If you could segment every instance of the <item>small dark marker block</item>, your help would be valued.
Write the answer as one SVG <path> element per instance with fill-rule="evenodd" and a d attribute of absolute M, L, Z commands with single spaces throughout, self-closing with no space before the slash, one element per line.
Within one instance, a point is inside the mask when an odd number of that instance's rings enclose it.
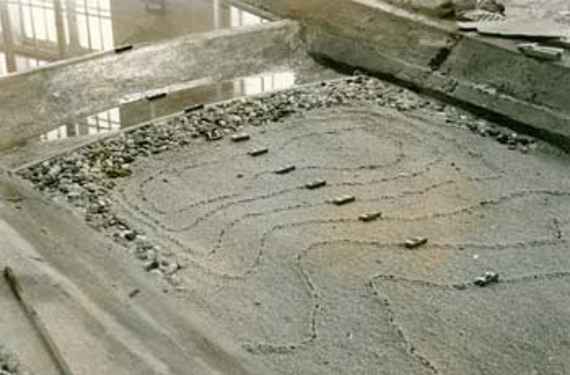
<path fill-rule="evenodd" d="M 246 133 L 238 133 L 240 134 L 235 134 L 231 136 L 231 140 L 234 142 L 242 142 L 250 140 L 250 135 Z"/>
<path fill-rule="evenodd" d="M 345 196 L 337 197 L 332 200 L 332 203 L 336 205 L 344 205 L 356 201 L 356 196 L 346 195 Z"/>
<path fill-rule="evenodd" d="M 251 156 L 255 157 L 263 155 L 268 153 L 269 151 L 269 149 L 267 148 L 258 148 L 260 149 L 255 149 L 249 152 L 248 154 Z"/>
<path fill-rule="evenodd" d="M 284 167 L 275 171 L 275 174 L 279 174 L 280 175 L 289 173 L 295 170 L 297 168 L 293 165 L 289 165 L 289 166 Z"/>
<path fill-rule="evenodd" d="M 405 247 L 409 249 L 414 249 L 422 246 L 426 244 L 427 244 L 428 240 L 427 238 L 422 237 L 418 237 L 416 238 L 408 239 L 404 244 Z"/>
<path fill-rule="evenodd" d="M 377 220 L 381 218 L 382 216 L 382 212 L 375 212 L 373 213 L 369 213 L 363 214 L 359 216 L 359 220 L 365 222 L 369 222 Z"/>
<path fill-rule="evenodd" d="M 313 190 L 321 188 L 325 186 L 326 186 L 327 182 L 326 180 L 316 180 L 306 184 L 305 187 L 310 190 Z"/>
<path fill-rule="evenodd" d="M 190 106 L 184 109 L 184 113 L 190 113 L 199 110 L 203 109 L 205 107 L 204 104 L 198 104 L 196 105 Z"/>
<path fill-rule="evenodd" d="M 149 101 L 152 101 L 160 99 L 166 97 L 168 94 L 164 92 L 163 93 L 159 93 L 148 96 L 145 98 Z"/>
<path fill-rule="evenodd" d="M 120 46 L 118 47 L 114 50 L 117 54 L 125 52 L 133 49 L 133 45 L 123 45 L 125 46 Z"/>

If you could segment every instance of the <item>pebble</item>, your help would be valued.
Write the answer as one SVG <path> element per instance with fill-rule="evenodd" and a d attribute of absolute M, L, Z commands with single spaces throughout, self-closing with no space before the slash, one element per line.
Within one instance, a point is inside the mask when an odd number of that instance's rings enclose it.
<path fill-rule="evenodd" d="M 156 260 L 152 260 L 147 262 L 144 264 L 144 270 L 148 272 L 159 268 L 160 266 L 159 262 Z"/>
<path fill-rule="evenodd" d="M 128 241 L 133 241 L 136 239 L 137 235 L 138 234 L 134 231 L 130 230 L 123 232 L 122 237 L 124 238 Z"/>

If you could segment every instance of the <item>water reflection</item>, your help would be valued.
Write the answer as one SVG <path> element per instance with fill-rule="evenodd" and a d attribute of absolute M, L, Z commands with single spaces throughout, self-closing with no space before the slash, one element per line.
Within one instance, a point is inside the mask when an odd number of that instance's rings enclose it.
<path fill-rule="evenodd" d="M 108 50 L 120 45 L 155 41 L 195 32 L 203 32 L 222 28 L 239 27 L 267 22 L 262 18 L 221 0 L 17 0 L 0 0 L 0 75 L 32 69 L 43 64 L 99 51 Z"/>
<path fill-rule="evenodd" d="M 181 111 L 191 104 L 215 102 L 241 96 L 258 94 L 292 87 L 296 81 L 296 75 L 292 72 L 282 72 L 253 76 L 231 81 L 221 82 L 217 84 L 196 87 L 171 93 L 166 98 L 155 101 L 139 100 L 100 113 L 89 117 L 82 121 L 75 123 L 61 126 L 41 136 L 40 141 L 47 142 L 80 136 L 101 134 L 111 132 Z"/>

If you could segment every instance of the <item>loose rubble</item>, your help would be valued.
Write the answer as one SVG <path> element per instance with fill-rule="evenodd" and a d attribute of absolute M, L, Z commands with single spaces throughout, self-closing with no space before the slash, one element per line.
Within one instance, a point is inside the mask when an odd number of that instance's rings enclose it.
<path fill-rule="evenodd" d="M 531 139 L 503 129 L 461 110 L 421 96 L 413 92 L 364 75 L 358 75 L 350 78 L 282 91 L 259 97 L 245 98 L 208 106 L 196 105 L 187 108 L 183 113 L 157 123 L 129 130 L 115 137 L 92 144 L 24 170 L 20 174 L 38 189 L 59 200 L 64 200 L 80 211 L 90 226 L 105 233 L 124 246 L 139 260 L 146 271 L 161 275 L 174 286 L 178 283 L 175 276 L 181 265 L 177 260 L 164 255 L 164 251 L 114 212 L 109 196 L 111 191 L 115 188 L 117 179 L 126 178 L 133 173 L 131 166 L 135 161 L 173 150 L 188 147 L 195 138 L 202 137 L 209 141 L 220 140 L 228 134 L 237 133 L 241 140 L 244 126 L 259 126 L 272 122 L 279 122 L 315 109 L 366 103 L 388 107 L 404 112 L 428 113 L 437 116 L 444 115 L 449 126 L 466 128 L 483 137 L 493 138 L 511 148 L 526 152 L 533 148 L 534 143 Z M 355 197 L 339 197 L 337 204 L 351 203 Z M 253 156 L 265 154 L 269 150 L 262 148 L 248 152 Z M 275 173 L 291 173 L 296 167 L 290 165 Z M 313 188 L 323 187 L 323 182 L 316 181 Z"/>

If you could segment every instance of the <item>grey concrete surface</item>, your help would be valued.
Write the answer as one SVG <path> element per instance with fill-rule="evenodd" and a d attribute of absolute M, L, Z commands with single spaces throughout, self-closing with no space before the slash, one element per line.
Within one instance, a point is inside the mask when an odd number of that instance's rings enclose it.
<path fill-rule="evenodd" d="M 255 144 L 270 148 L 270 155 L 256 160 L 244 155 L 253 145 L 195 145 L 191 150 L 167 155 L 136 165 L 133 178 L 120 182 L 115 200 L 123 217 L 179 256 L 185 266 L 179 275 L 188 290 L 180 293 L 190 305 L 197 304 L 233 332 L 250 354 L 282 374 L 356 373 L 417 374 L 443 374 L 530 373 L 561 374 L 570 370 L 567 354 L 570 329 L 568 288 L 570 266 L 567 255 L 569 177 L 565 161 L 543 160 L 536 156 L 523 156 L 467 134 L 435 124 L 419 123 L 391 111 L 359 108 L 323 112 L 261 132 L 250 128 Z M 455 288 L 489 269 L 500 273 L 505 282 L 485 290 L 468 284 L 463 291 Z M 419 235 L 430 238 L 429 246 L 412 252 L 400 245 L 407 238 Z M 327 203 L 328 199 L 344 194 L 355 194 L 357 203 L 340 208 Z M 356 219 L 360 214 L 380 209 L 384 214 L 382 221 L 365 225 Z M 303 184 L 316 178 L 327 179 L 329 187 L 315 192 L 302 189 Z M 297 171 L 287 176 L 274 175 L 272 171 L 287 164 L 297 165 Z"/>
<path fill-rule="evenodd" d="M 251 134 L 250 142 L 184 140 L 185 146 L 139 157 L 130 165 L 131 177 L 112 179 L 114 188 L 102 179 L 99 199 L 105 199 L 112 215 L 154 244 L 161 255 L 180 266 L 167 288 L 181 314 L 208 316 L 213 327 L 228 334 L 242 348 L 238 352 L 250 362 L 267 368 L 268 373 L 291 374 L 539 374 L 557 375 L 569 372 L 570 261 L 567 254 L 570 225 L 570 178 L 567 155 L 537 150 L 525 154 L 472 132 L 433 109 L 439 105 L 402 91 L 364 83 L 359 89 L 378 103 L 342 99 L 319 110 L 299 111 L 278 123 L 238 128 Z M 224 120 L 226 111 L 242 108 L 247 113 L 259 111 L 269 104 L 239 101 L 194 114 L 196 121 L 209 116 Z M 183 124 L 166 123 L 155 130 L 162 138 L 177 126 L 176 141 L 195 130 Z M 473 285 L 474 279 L 488 270 L 500 273 L 500 283 L 483 288 Z M 114 159 L 126 137 L 90 151 Z M 405 249 L 402 242 L 415 235 L 428 237 L 428 245 L 414 250 Z M 345 193 L 357 197 L 354 203 L 338 207 L 328 201 Z M 330 87 L 328 100 L 360 87 L 349 83 L 341 90 Z M 382 211 L 382 219 L 363 224 L 359 214 Z M 305 183 L 323 178 L 328 185 L 318 190 L 306 190 Z M 269 153 L 255 159 L 246 153 L 257 147 L 269 147 Z M 146 273 L 138 261 L 130 272 L 142 279 Z M 290 174 L 276 175 L 274 171 L 287 165 L 297 166 Z M 463 114 L 456 116 L 469 124 L 483 121 Z M 304 104 L 315 100 L 307 90 L 294 97 L 305 98 Z M 63 163 L 82 161 L 69 154 L 61 159 Z M 67 195 L 51 193 L 60 203 Z M 125 245 L 138 257 L 132 244 Z"/>
<path fill-rule="evenodd" d="M 3 120 L 0 126 L 0 149 L 4 149 L 66 123 L 77 121 L 87 116 L 119 105 L 130 96 L 143 94 L 151 90 L 159 90 L 172 85 L 209 77 L 219 81 L 266 71 L 277 65 L 288 65 L 294 68 L 295 64 L 304 54 L 297 24 L 289 20 L 257 26 L 248 27 L 234 31 L 220 31 L 204 34 L 187 36 L 162 43 L 146 46 L 121 55 L 109 55 L 83 62 L 55 67 L 31 74 L 0 78 L 0 99 L 2 103 L 0 114 Z"/>

